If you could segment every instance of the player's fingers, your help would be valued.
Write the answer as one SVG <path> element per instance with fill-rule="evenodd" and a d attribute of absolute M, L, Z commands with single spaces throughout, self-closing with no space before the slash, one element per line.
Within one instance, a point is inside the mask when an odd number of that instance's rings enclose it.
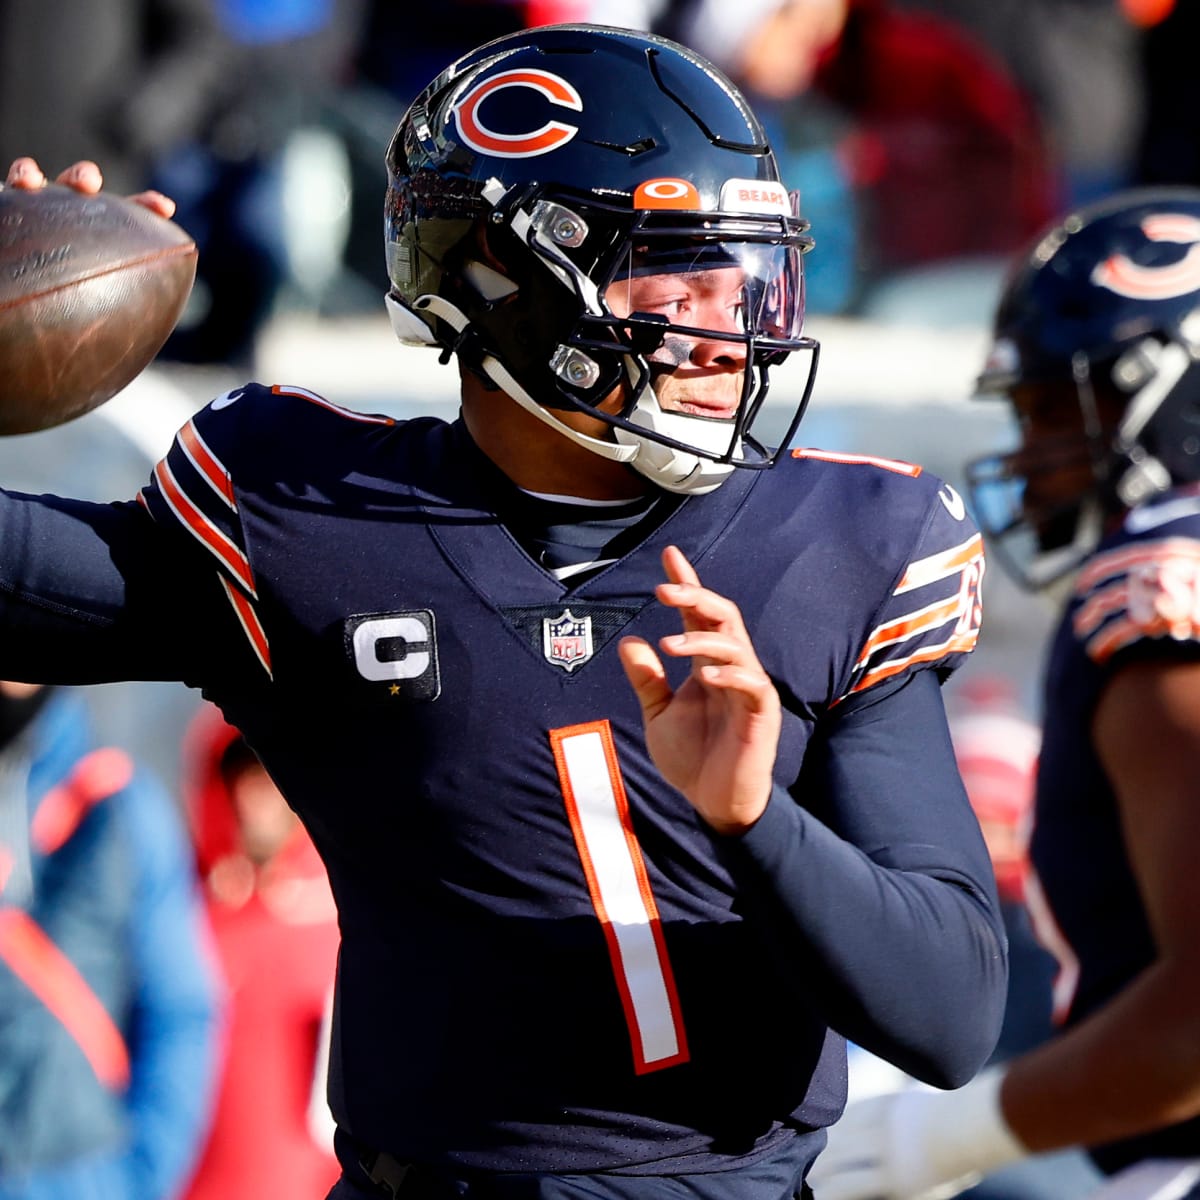
<path fill-rule="evenodd" d="M 666 674 L 661 661 L 651 646 L 641 638 L 625 637 L 618 642 L 618 654 L 627 678 L 641 706 L 644 719 L 651 720 L 670 704 L 673 693 L 667 681 Z"/>
<path fill-rule="evenodd" d="M 68 167 L 57 176 L 55 182 L 86 194 L 94 194 L 100 191 L 103 185 L 103 176 L 97 164 L 89 160 L 80 160 Z"/>
<path fill-rule="evenodd" d="M 757 668 L 761 671 L 756 655 L 748 642 L 720 630 L 692 630 L 680 634 L 668 635 L 660 639 L 660 645 L 664 652 L 675 657 L 702 657 L 715 663 Z"/>
<path fill-rule="evenodd" d="M 705 684 L 715 689 L 733 693 L 750 713 L 772 713 L 776 706 L 777 694 L 772 683 L 760 670 L 738 664 L 728 665 L 708 663 L 700 668 L 700 674 Z"/>
<path fill-rule="evenodd" d="M 14 160 L 8 170 L 6 178 L 6 186 L 29 190 L 35 190 L 45 186 L 47 180 L 38 163 L 32 158 L 25 155 Z"/>
<path fill-rule="evenodd" d="M 155 190 L 146 190 L 128 197 L 134 202 L 167 219 L 171 218 L 175 213 L 177 206 L 174 200 Z"/>
<path fill-rule="evenodd" d="M 677 546 L 669 545 L 662 554 L 662 562 L 669 579 L 675 583 L 683 584 L 700 585 L 700 578 L 691 563 Z"/>
<path fill-rule="evenodd" d="M 660 600 L 679 609 L 686 629 L 707 627 L 724 628 L 738 636 L 748 638 L 740 611 L 734 602 L 703 586 L 695 569 L 679 548 L 672 545 L 663 550 L 663 564 L 671 582 L 659 586 L 658 595 Z"/>
<path fill-rule="evenodd" d="M 723 631 L 748 641 L 748 636 L 738 606 L 731 600 L 702 586 L 680 583 L 659 584 L 655 593 L 662 604 L 678 609 L 686 630 L 710 629 Z"/>
<path fill-rule="evenodd" d="M 661 650 L 670 656 L 691 658 L 693 670 L 705 684 L 710 684 L 719 689 L 731 689 L 743 694 L 751 709 L 761 708 L 760 694 L 773 693 L 774 687 L 747 640 L 730 636 L 718 631 L 691 631 L 661 639 Z"/>

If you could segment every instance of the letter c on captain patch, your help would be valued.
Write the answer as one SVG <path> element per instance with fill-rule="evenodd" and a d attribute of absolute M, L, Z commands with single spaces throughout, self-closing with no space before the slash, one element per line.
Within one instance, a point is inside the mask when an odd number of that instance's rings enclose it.
<path fill-rule="evenodd" d="M 410 700 L 434 700 L 440 692 L 440 683 L 434 615 L 429 609 L 410 612 L 379 614 L 350 618 L 346 624 L 347 645 L 358 674 L 368 682 L 388 684 L 387 693 Z"/>
<path fill-rule="evenodd" d="M 481 112 L 486 100 L 504 89 L 525 88 L 539 93 L 555 106 L 581 112 L 584 106 L 578 91 L 565 79 L 547 71 L 530 68 L 513 68 L 490 76 L 473 86 L 452 109 L 458 134 L 464 143 L 480 153 L 506 158 L 523 158 L 539 156 L 562 147 L 576 135 L 579 126 L 549 119 L 540 128 L 518 133 L 500 133 L 488 127 Z"/>

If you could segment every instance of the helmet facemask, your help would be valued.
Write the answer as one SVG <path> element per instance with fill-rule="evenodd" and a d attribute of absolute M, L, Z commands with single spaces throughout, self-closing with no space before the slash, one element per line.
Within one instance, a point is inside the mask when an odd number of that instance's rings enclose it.
<path fill-rule="evenodd" d="M 1072 359 L 1072 379 L 1013 376 L 1006 381 L 987 376 L 980 382 L 1004 393 L 1019 413 L 1030 408 L 1029 395 L 1038 395 L 1043 409 L 1060 408 L 1066 421 L 1074 411 L 1074 427 L 1055 433 L 1033 433 L 1024 417 L 1021 447 L 1012 452 L 980 458 L 966 464 L 967 485 L 977 520 L 1009 574 L 1029 590 L 1042 590 L 1075 570 L 1093 551 L 1118 514 L 1154 498 L 1180 482 L 1200 477 L 1200 362 L 1182 340 L 1147 337 L 1131 343 L 1121 354 L 1096 362 L 1080 351 Z"/>
<path fill-rule="evenodd" d="M 968 463 L 967 473 L 977 518 L 1003 563 L 1023 586 L 1040 589 L 1072 572 L 1127 512 L 1176 487 L 1200 484 L 1200 189 L 1179 186 L 1135 189 L 1117 193 L 1065 215 L 1036 239 L 1011 269 L 997 306 L 992 350 L 975 389 L 978 396 L 1000 395 L 1011 400 L 1018 415 L 1038 417 L 1023 432 L 1019 451 Z M 1070 427 L 1075 437 L 1060 440 L 1053 435 Z M 1039 418 L 1037 394 L 1047 405 Z"/>

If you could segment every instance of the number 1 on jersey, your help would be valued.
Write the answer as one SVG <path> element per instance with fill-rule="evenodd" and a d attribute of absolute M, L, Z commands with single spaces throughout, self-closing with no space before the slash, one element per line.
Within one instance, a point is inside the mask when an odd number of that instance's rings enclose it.
<path fill-rule="evenodd" d="M 678 997 L 658 913 L 641 851 L 634 831 L 608 720 L 550 730 L 550 738 L 568 816 L 594 908 L 602 926 L 630 1034 L 636 1073 L 643 1074 L 687 1061 L 688 1055 Z"/>

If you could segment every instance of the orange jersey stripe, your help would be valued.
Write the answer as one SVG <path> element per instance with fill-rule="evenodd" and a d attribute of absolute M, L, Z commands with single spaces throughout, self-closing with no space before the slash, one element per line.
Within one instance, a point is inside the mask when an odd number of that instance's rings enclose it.
<path fill-rule="evenodd" d="M 865 674 L 850 690 L 847 695 L 859 692 L 914 665 L 924 662 L 935 661 L 950 653 L 966 653 L 974 650 L 978 637 L 977 632 L 973 631 L 967 633 L 957 634 L 939 645 L 924 648 L 900 660 L 892 660 Z"/>
<path fill-rule="evenodd" d="M 1160 540 L 1135 543 L 1098 556 L 1079 573 L 1074 590 L 1076 595 L 1084 595 L 1103 580 L 1113 575 L 1127 573 L 1131 567 L 1166 558 L 1178 558 L 1200 560 L 1200 546 L 1192 539 L 1166 538 Z"/>
<path fill-rule="evenodd" d="M 796 448 L 791 451 L 791 457 L 799 459 L 807 459 L 852 465 L 869 465 L 915 478 L 923 472 L 922 466 L 902 461 L 867 455 L 844 452 L 825 451 L 812 448 Z"/>
<path fill-rule="evenodd" d="M 903 616 L 878 627 L 869 638 L 856 664 L 856 669 L 861 668 L 879 648 L 885 645 L 897 643 L 934 628 L 959 615 L 961 607 L 960 598 L 956 596 L 937 603 L 917 612 Z"/>
<path fill-rule="evenodd" d="M 352 420 L 368 423 L 389 426 L 397 424 L 395 418 L 382 415 L 365 414 L 352 411 L 332 403 L 319 395 L 301 387 L 276 385 L 270 390 L 277 395 L 286 395 L 304 399 L 319 406 Z"/>
<path fill-rule="evenodd" d="M 898 595 L 957 573 L 970 564 L 983 559 L 983 543 L 981 534 L 976 534 L 963 543 L 940 553 L 910 563 L 894 593 Z"/>
<path fill-rule="evenodd" d="M 256 611 L 251 600 L 242 593 L 232 587 L 223 575 L 218 574 L 218 578 L 257 657 L 269 676 L 273 678 L 270 657 L 269 643 Z"/>
<path fill-rule="evenodd" d="M 159 462 L 154 472 L 164 499 L 185 527 L 222 562 L 252 596 L 256 596 L 248 558 L 194 503 L 179 486 L 165 459 Z"/>
<path fill-rule="evenodd" d="M 182 449 L 199 473 L 231 510 L 236 511 L 237 507 L 230 475 L 211 451 L 200 435 L 193 421 L 188 421 L 179 432 L 178 441 Z"/>

